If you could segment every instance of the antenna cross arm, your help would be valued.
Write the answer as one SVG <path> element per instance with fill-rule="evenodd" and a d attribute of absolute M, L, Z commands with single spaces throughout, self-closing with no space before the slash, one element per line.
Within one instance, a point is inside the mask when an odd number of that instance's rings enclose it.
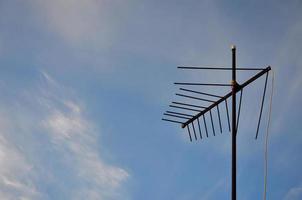
<path fill-rule="evenodd" d="M 230 92 L 224 96 L 199 113 L 194 116 L 193 117 L 182 124 L 182 128 L 184 128 L 194 121 L 195 120 L 206 113 L 207 112 L 211 110 L 211 109 L 215 107 L 219 104 L 224 101 L 228 98 L 232 96 L 232 92 Z M 236 93 L 238 92 L 251 83 L 259 78 L 263 75 L 267 73 L 271 70 L 271 67 L 269 65 L 268 67 L 264 69 L 246 81 L 242 84 L 236 84 Z"/>

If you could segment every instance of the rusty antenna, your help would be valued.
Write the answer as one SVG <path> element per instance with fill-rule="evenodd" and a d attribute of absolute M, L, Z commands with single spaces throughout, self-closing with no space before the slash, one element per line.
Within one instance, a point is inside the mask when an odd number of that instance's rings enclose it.
<path fill-rule="evenodd" d="M 272 68 L 270 66 L 263 68 L 236 68 L 236 46 L 231 46 L 232 56 L 232 67 L 228 68 L 224 67 L 203 67 L 179 66 L 178 69 L 187 70 L 223 70 L 232 72 L 232 79 L 230 84 L 220 83 L 200 83 L 178 82 L 173 84 L 181 86 L 179 91 L 181 92 L 174 94 L 185 99 L 191 99 L 199 103 L 188 103 L 188 101 L 172 101 L 169 106 L 171 109 L 167 111 L 162 115 L 166 116 L 162 120 L 178 124 L 180 124 L 182 128 L 187 129 L 188 134 L 190 141 L 201 139 L 201 140 L 209 136 L 210 128 L 214 136 L 217 135 L 214 123 L 213 113 L 217 113 L 218 124 L 221 135 L 223 131 L 222 122 L 222 113 L 220 107 L 225 107 L 225 118 L 227 121 L 228 127 L 228 131 L 231 131 L 232 142 L 231 146 L 232 152 L 232 184 L 231 199 L 236 200 L 236 149 L 237 145 L 236 143 L 237 131 L 239 122 L 243 91 L 244 88 L 255 81 L 259 78 L 265 75 L 265 80 L 259 115 L 255 137 L 257 140 L 260 125 L 264 102 L 266 91 L 269 72 Z M 222 87 L 231 87 L 231 91 L 223 95 L 219 95 L 191 89 L 186 86 L 199 86 Z M 239 84 L 236 79 L 236 71 L 257 71 L 257 73 L 244 82 Z M 236 109 L 236 94 L 240 91 L 238 113 Z M 231 111 L 232 117 L 229 116 L 229 110 L 228 99 L 232 100 Z M 206 119 L 210 117 L 211 126 L 209 127 Z"/>

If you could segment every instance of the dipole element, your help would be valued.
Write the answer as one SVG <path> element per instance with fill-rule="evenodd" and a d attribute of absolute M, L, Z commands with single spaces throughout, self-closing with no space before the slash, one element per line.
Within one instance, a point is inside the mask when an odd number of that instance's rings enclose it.
<path fill-rule="evenodd" d="M 232 137 L 232 162 L 232 200 L 236 200 L 236 131 L 237 133 L 236 126 L 236 91 L 237 87 L 236 76 L 236 47 L 234 46 L 231 47 L 232 53 L 232 79 L 231 83 L 232 87 Z"/>

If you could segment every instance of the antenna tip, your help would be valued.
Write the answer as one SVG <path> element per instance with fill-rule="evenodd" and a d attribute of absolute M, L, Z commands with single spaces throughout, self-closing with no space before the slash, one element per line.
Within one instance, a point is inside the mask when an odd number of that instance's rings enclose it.
<path fill-rule="evenodd" d="M 235 45 L 231 45 L 231 49 L 234 50 L 236 49 L 236 46 Z"/>

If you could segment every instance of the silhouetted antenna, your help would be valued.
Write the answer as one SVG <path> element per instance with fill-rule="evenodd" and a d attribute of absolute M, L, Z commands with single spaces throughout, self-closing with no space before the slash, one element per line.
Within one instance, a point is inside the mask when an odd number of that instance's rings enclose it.
<path fill-rule="evenodd" d="M 239 124 L 240 115 L 243 96 L 243 89 L 256 80 L 266 74 L 266 76 L 261 103 L 255 138 L 257 139 L 262 115 L 269 71 L 272 70 L 270 66 L 263 68 L 236 68 L 236 50 L 235 46 L 232 46 L 232 67 L 215 67 L 183 66 L 179 66 L 176 68 L 183 70 L 215 70 L 232 71 L 232 77 L 231 84 L 227 83 L 207 83 L 185 82 L 177 82 L 173 84 L 182 86 L 178 89 L 182 92 L 174 94 L 184 100 L 182 101 L 172 101 L 172 104 L 168 106 L 176 110 L 167 111 L 163 114 L 168 118 L 164 118 L 161 120 L 181 124 L 182 129 L 186 127 L 191 142 L 193 137 L 196 141 L 199 132 L 199 138 L 202 139 L 209 136 L 207 120 L 206 119 L 206 114 L 208 115 L 211 123 L 210 128 L 212 130 L 213 136 L 217 136 L 215 126 L 219 125 L 219 130 L 221 134 L 226 130 L 232 131 L 232 200 L 236 200 L 236 137 Z M 189 88 L 183 86 L 195 86 L 218 87 L 231 87 L 231 91 L 223 95 L 214 94 Z M 241 84 L 237 83 L 236 78 L 236 70 L 247 71 L 256 71 L 256 74 Z M 224 110 L 225 110 L 228 129 L 223 128 L 222 123 L 222 112 Z M 232 98 L 232 109 L 231 124 L 229 113 L 228 102 L 228 98 Z M 238 114 L 236 111 L 236 93 L 240 92 L 240 95 L 238 107 Z M 194 104 L 185 101 L 190 99 L 195 100 Z M 202 127 L 203 125 L 205 132 L 203 138 Z M 202 117 L 203 124 L 198 120 Z M 213 117 L 213 112 L 217 112 L 217 118 L 215 114 Z M 218 123 L 216 123 L 215 118 L 218 119 Z M 226 107 L 222 110 L 219 107 Z"/>

